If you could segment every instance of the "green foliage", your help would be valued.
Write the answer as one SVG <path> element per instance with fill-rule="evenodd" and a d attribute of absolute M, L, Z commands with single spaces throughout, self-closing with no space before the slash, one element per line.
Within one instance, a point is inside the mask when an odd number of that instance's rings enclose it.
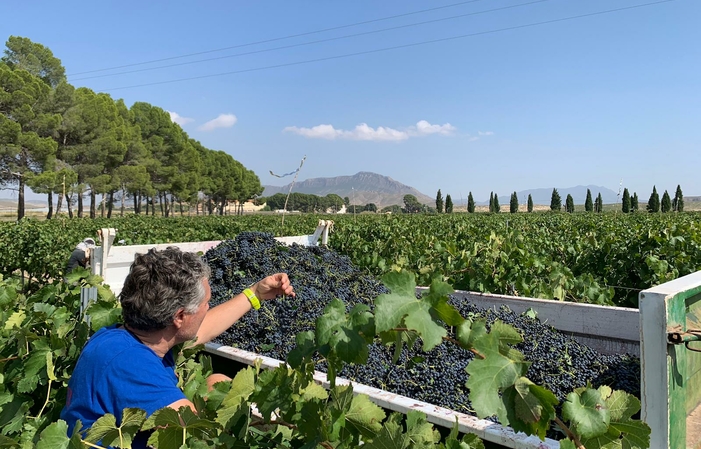
<path fill-rule="evenodd" d="M 623 193 L 622 202 L 622 212 L 625 213 L 629 213 L 632 211 L 631 204 L 631 198 L 629 192 L 627 188 L 625 188 Z"/>
<path fill-rule="evenodd" d="M 475 203 L 471 192 L 470 191 L 468 195 L 467 212 L 470 213 L 474 213 L 475 211 Z"/>
<path fill-rule="evenodd" d="M 566 212 L 569 213 L 573 213 L 574 211 L 574 205 L 573 196 L 572 198 L 571 194 L 568 194 L 566 198 Z"/>
<path fill-rule="evenodd" d="M 498 195 L 495 193 L 494 192 L 493 203 L 493 209 L 491 212 L 495 213 L 499 213 L 501 209 L 501 207 L 498 199 Z"/>
<path fill-rule="evenodd" d="M 672 204 L 670 196 L 666 190 L 665 189 L 660 205 L 661 212 L 666 213 L 671 211 L 672 209 Z"/>
<path fill-rule="evenodd" d="M 560 211 L 562 207 L 562 201 L 560 196 L 556 188 L 554 188 L 551 197 L 550 211 Z"/>
<path fill-rule="evenodd" d="M 679 184 L 676 189 L 675 196 L 672 203 L 672 207 L 673 211 L 678 212 L 683 212 L 684 208 L 684 203 L 682 190 Z"/>
<path fill-rule="evenodd" d="M 6 44 L 5 55 L 0 60 L 11 68 L 15 69 L 24 70 L 38 78 L 51 87 L 55 87 L 65 80 L 65 69 L 58 58 L 54 57 L 53 53 L 46 47 L 40 44 L 32 42 L 30 39 L 17 36 L 10 36 Z"/>
<path fill-rule="evenodd" d="M 452 199 L 450 194 L 448 194 L 447 196 L 446 194 L 445 207 L 445 212 L 448 213 L 452 213 L 453 211 L 453 207 L 454 207 Z"/>
<path fill-rule="evenodd" d="M 529 194 L 527 204 L 527 211 L 529 212 L 533 212 L 533 202 L 531 194 Z"/>
<path fill-rule="evenodd" d="M 648 212 L 652 213 L 656 213 L 660 211 L 660 203 L 659 194 L 657 193 L 656 186 L 653 186 L 653 190 L 647 204 L 646 209 Z"/>
<path fill-rule="evenodd" d="M 636 192 L 634 192 L 632 197 L 631 198 L 631 212 L 635 212 L 639 210 L 639 202 L 638 197 Z"/>
<path fill-rule="evenodd" d="M 587 189 L 587 193 L 585 203 L 585 211 L 588 212 L 592 212 L 594 209 L 593 205 L 591 192 L 590 189 Z"/>
<path fill-rule="evenodd" d="M 408 194 L 403 197 L 406 213 L 416 213 L 420 212 L 424 210 L 425 206 L 419 202 L 417 198 L 414 195 Z"/>
<path fill-rule="evenodd" d="M 444 205 L 444 200 L 440 189 L 439 189 L 436 195 L 435 206 L 436 204 L 436 210 L 438 214 L 443 213 Z"/>
<path fill-rule="evenodd" d="M 489 212 L 492 213 L 494 212 L 494 193 L 492 192 L 490 192 L 489 207 Z"/>
<path fill-rule="evenodd" d="M 598 193 L 596 200 L 595 199 L 594 210 L 595 212 L 599 213 L 603 212 L 603 202 L 602 198 L 601 193 Z"/>
<path fill-rule="evenodd" d="M 518 205 L 519 205 L 518 201 L 518 197 L 516 192 L 513 192 L 511 196 L 510 203 L 510 213 L 517 213 L 518 211 Z"/>

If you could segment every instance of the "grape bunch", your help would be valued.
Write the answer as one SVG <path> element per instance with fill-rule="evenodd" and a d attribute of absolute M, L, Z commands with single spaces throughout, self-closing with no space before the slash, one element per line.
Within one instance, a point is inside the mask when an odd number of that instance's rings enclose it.
<path fill-rule="evenodd" d="M 215 341 L 284 361 L 294 344 L 296 333 L 315 329 L 315 321 L 334 297 L 344 302 L 349 310 L 356 304 L 363 303 L 373 308 L 373 299 L 388 291 L 378 280 L 355 267 L 348 258 L 324 247 L 286 246 L 275 240 L 270 233 L 245 232 L 205 253 L 204 258 L 211 268 L 212 305 L 217 305 L 264 277 L 277 272 L 287 273 L 296 292 L 296 297 L 263 302 L 260 310 L 252 310 Z M 462 299 L 451 297 L 450 302 L 465 317 L 486 319 L 488 324 L 498 319 L 515 327 L 525 340 L 516 346 L 531 363 L 527 376 L 534 382 L 551 390 L 562 400 L 575 388 L 591 383 L 595 386 L 606 384 L 640 397 L 640 362 L 636 357 L 625 355 L 603 355 L 534 318 L 516 314 L 505 307 L 498 309 L 481 309 Z M 340 372 L 341 376 L 357 382 L 465 413 L 473 414 L 465 385 L 468 375 L 464 370 L 474 354 L 446 341 L 427 353 L 421 351 L 421 342 L 404 348 L 397 363 L 392 360 L 394 350 L 375 341 L 369 348 L 370 356 L 367 365 L 348 365 Z M 317 369 L 326 371 L 325 362 L 319 362 Z"/>

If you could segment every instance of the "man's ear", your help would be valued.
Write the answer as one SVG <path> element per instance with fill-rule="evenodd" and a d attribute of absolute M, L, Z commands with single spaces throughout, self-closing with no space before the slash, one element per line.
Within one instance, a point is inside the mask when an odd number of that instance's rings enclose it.
<path fill-rule="evenodd" d="M 176 329 L 180 329 L 182 327 L 184 318 L 186 314 L 184 308 L 180 308 L 176 313 L 173 320 L 173 323 L 176 328 Z"/>

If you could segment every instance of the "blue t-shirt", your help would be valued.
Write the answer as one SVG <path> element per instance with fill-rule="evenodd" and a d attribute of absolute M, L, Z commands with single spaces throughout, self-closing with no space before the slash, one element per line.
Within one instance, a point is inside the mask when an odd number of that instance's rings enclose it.
<path fill-rule="evenodd" d="M 71 435 L 77 420 L 81 421 L 83 430 L 88 428 L 100 417 L 108 413 L 113 414 L 116 418 L 118 426 L 121 422 L 122 412 L 124 408 L 139 408 L 145 410 L 148 415 L 177 401 L 186 398 L 183 392 L 178 388 L 174 359 L 171 350 L 162 358 L 125 329 L 113 325 L 101 329 L 92 336 L 82 351 L 69 382 L 66 405 L 59 416 L 68 423 L 68 435 Z M 139 438 L 132 447 L 145 447 L 145 439 Z"/>

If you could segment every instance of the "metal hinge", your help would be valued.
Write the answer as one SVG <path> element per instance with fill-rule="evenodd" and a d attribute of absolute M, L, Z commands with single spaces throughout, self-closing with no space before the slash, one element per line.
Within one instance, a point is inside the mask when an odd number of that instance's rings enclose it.
<path fill-rule="evenodd" d="M 689 343 L 697 341 L 701 341 L 701 330 L 697 329 L 687 329 L 685 332 L 679 325 L 671 329 L 668 329 L 667 338 L 668 343 L 676 345 L 684 344 L 687 349 L 691 351 L 697 352 L 701 352 L 701 348 L 693 348 L 689 346 Z"/>

